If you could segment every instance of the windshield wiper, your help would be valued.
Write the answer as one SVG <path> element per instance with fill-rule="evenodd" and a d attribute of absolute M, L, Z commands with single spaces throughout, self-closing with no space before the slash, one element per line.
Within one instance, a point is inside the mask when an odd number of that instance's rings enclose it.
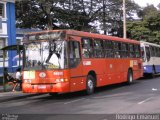
<path fill-rule="evenodd" d="M 49 47 L 49 54 L 45 62 L 48 63 L 51 57 L 56 51 L 56 44 L 54 42 L 53 49 L 52 51 L 52 47 L 50 43 Z"/>

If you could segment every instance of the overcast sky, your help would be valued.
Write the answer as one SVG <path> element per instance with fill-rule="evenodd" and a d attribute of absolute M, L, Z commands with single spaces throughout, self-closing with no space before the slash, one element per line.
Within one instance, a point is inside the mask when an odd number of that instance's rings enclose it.
<path fill-rule="evenodd" d="M 147 2 L 149 4 L 153 4 L 156 8 L 157 6 L 160 2 L 160 0 L 134 0 L 135 2 L 136 3 L 143 7 L 147 6 Z"/>

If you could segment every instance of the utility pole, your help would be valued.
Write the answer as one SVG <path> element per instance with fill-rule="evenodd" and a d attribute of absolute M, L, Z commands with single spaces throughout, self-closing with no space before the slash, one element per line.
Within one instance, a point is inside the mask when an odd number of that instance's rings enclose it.
<path fill-rule="evenodd" d="M 103 0 L 103 26 L 105 36 L 107 32 L 106 29 L 106 12 L 105 14 L 106 10 L 105 12 L 106 8 L 106 2 L 107 1 Z"/>
<path fill-rule="evenodd" d="M 123 0 L 123 38 L 126 39 L 127 38 L 126 33 L 126 13 L 125 0 Z"/>

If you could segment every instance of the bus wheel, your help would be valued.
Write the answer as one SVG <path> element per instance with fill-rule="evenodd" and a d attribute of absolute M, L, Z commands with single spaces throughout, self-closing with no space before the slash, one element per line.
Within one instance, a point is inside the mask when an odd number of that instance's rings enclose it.
<path fill-rule="evenodd" d="M 94 77 L 92 75 L 88 75 L 87 77 L 86 88 L 86 93 L 89 95 L 93 93 L 94 91 L 94 86 L 95 88 L 94 83 Z"/>
<path fill-rule="evenodd" d="M 127 84 L 131 84 L 133 81 L 133 74 L 131 69 L 128 70 L 127 80 Z"/>

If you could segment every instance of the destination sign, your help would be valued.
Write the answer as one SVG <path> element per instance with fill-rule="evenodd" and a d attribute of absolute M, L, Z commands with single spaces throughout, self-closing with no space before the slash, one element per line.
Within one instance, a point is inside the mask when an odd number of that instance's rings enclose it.
<path fill-rule="evenodd" d="M 60 39 L 64 39 L 65 35 L 64 32 L 60 31 L 62 32 L 51 32 L 47 33 L 43 32 L 45 33 L 36 34 L 26 35 L 28 40 L 30 41 L 39 40 L 48 40 L 53 39 L 51 40 L 56 39 L 56 40 Z"/>

